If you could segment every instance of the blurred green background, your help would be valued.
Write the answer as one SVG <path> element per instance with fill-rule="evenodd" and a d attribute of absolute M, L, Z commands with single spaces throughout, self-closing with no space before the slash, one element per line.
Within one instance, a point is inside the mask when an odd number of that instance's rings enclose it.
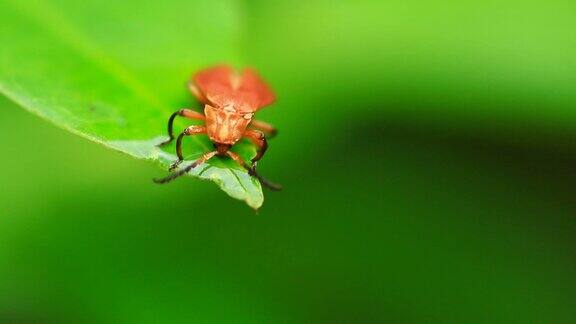
<path fill-rule="evenodd" d="M 164 174 L 162 170 L 73 135 L 24 111 L 6 99 L 0 99 L 0 144 L 3 149 L 0 200 L 0 323 L 553 323 L 576 322 L 576 188 L 576 5 L 570 1 L 318 1 L 236 1 L 243 22 L 239 40 L 243 62 L 258 68 L 278 93 L 278 104 L 259 113 L 260 118 L 276 125 L 281 130 L 261 164 L 261 172 L 284 185 L 282 193 L 266 192 L 266 200 L 258 215 L 242 203 L 227 197 L 214 184 L 185 178 L 166 186 L 153 185 L 150 178 Z M 104 17 L 114 6 L 104 2 L 94 17 Z M 167 8 L 162 13 L 182 14 L 182 8 Z M 125 2 L 138 8 L 147 3 Z"/>

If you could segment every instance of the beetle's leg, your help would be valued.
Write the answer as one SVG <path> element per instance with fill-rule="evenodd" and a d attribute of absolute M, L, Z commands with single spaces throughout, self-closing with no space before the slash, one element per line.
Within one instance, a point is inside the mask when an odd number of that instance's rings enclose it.
<path fill-rule="evenodd" d="M 206 132 L 206 127 L 204 126 L 190 126 L 187 128 L 178 136 L 176 144 L 176 151 L 178 158 L 178 160 L 171 165 L 169 169 L 169 171 L 173 171 L 184 159 L 182 152 L 182 140 L 184 136 L 188 136 L 201 134 L 205 134 Z"/>
<path fill-rule="evenodd" d="M 250 124 L 252 127 L 265 133 L 271 138 L 276 136 L 278 132 L 276 128 L 270 124 L 265 122 L 256 120 L 252 120 L 251 124 Z"/>
<path fill-rule="evenodd" d="M 262 185 L 272 190 L 277 191 L 281 190 L 282 186 L 278 184 L 273 183 L 264 178 L 257 173 L 253 165 L 253 167 L 248 166 L 242 159 L 242 158 L 235 153 L 231 151 L 227 151 L 226 154 L 241 166 L 247 170 L 250 175 L 256 177 Z"/>
<path fill-rule="evenodd" d="M 255 167 L 255 163 L 262 158 L 267 149 L 268 146 L 266 138 L 263 133 L 257 130 L 250 130 L 250 129 L 245 131 L 244 136 L 251 140 L 257 147 L 258 145 L 258 150 L 256 156 L 250 161 L 253 163 L 253 167 Z"/>
<path fill-rule="evenodd" d="M 167 144 L 171 142 L 174 138 L 173 131 L 173 123 L 176 116 L 180 116 L 191 119 L 201 120 L 205 120 L 205 116 L 202 114 L 198 112 L 188 109 L 180 109 L 172 114 L 169 119 L 168 124 L 168 133 L 169 139 L 159 144 L 158 146 L 162 146 Z"/>
<path fill-rule="evenodd" d="M 249 138 L 252 142 L 258 146 L 258 151 L 256 156 L 251 160 L 253 166 L 248 167 L 244 161 L 240 157 L 234 153 L 230 151 L 227 152 L 227 154 L 243 167 L 248 170 L 248 173 L 258 179 L 262 185 L 272 190 L 278 191 L 282 189 L 282 186 L 271 182 L 259 175 L 256 171 L 256 165 L 257 161 L 261 159 L 267 149 L 267 143 L 266 138 L 263 133 L 257 130 L 247 130 L 244 135 L 245 137 Z"/>
<path fill-rule="evenodd" d="M 164 178 L 160 179 L 153 179 L 154 182 L 160 184 L 166 183 L 171 181 L 187 173 L 194 168 L 199 165 L 205 162 L 214 156 L 219 153 L 217 151 L 213 151 L 204 154 L 197 160 L 185 168 L 176 172 L 173 173 Z"/>

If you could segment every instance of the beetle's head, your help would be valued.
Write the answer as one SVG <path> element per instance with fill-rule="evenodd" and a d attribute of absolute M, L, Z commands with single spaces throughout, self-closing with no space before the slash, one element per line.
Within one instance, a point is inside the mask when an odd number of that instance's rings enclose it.
<path fill-rule="evenodd" d="M 221 108 L 216 108 L 206 104 L 205 111 L 207 132 L 212 141 L 220 143 L 233 144 L 239 140 L 243 135 L 248 125 L 252 120 L 253 116 L 253 112 L 242 112 L 238 111 L 232 106 L 228 106 Z"/>

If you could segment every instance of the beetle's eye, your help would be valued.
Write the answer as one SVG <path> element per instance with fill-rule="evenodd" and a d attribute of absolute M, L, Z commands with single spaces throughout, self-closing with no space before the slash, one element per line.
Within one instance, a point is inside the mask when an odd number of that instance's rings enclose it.
<path fill-rule="evenodd" d="M 253 113 L 250 113 L 246 114 L 242 117 L 244 117 L 244 119 L 249 120 L 253 117 Z"/>

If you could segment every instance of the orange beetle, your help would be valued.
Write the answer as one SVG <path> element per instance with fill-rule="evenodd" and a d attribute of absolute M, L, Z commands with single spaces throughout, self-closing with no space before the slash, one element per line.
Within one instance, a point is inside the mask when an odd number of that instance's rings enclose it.
<path fill-rule="evenodd" d="M 206 153 L 190 165 L 162 179 L 154 179 L 158 183 L 165 183 L 185 174 L 195 167 L 207 161 L 214 156 L 228 156 L 245 168 L 252 175 L 258 178 L 262 184 L 272 189 L 280 189 L 280 187 L 267 181 L 257 174 L 255 169 L 257 164 L 268 148 L 265 133 L 273 137 L 277 132 L 274 127 L 264 122 L 253 120 L 254 113 L 264 107 L 273 103 L 275 99 L 275 95 L 254 70 L 248 69 L 243 70 L 242 73 L 236 73 L 230 66 L 217 66 L 200 71 L 195 74 L 189 84 L 189 89 L 204 106 L 204 114 L 188 109 L 181 109 L 170 116 L 168 123 L 168 140 L 160 144 L 160 146 L 170 143 L 174 139 L 173 130 L 173 122 L 176 116 L 205 121 L 205 126 L 199 126 L 193 125 L 186 128 L 177 138 L 176 149 L 178 160 L 171 165 L 170 171 L 175 170 L 184 160 L 181 147 L 183 136 L 206 134 L 214 144 L 215 150 Z M 251 160 L 252 166 L 248 166 L 238 155 L 229 149 L 243 137 L 252 141 L 258 148 L 256 156 Z"/>

